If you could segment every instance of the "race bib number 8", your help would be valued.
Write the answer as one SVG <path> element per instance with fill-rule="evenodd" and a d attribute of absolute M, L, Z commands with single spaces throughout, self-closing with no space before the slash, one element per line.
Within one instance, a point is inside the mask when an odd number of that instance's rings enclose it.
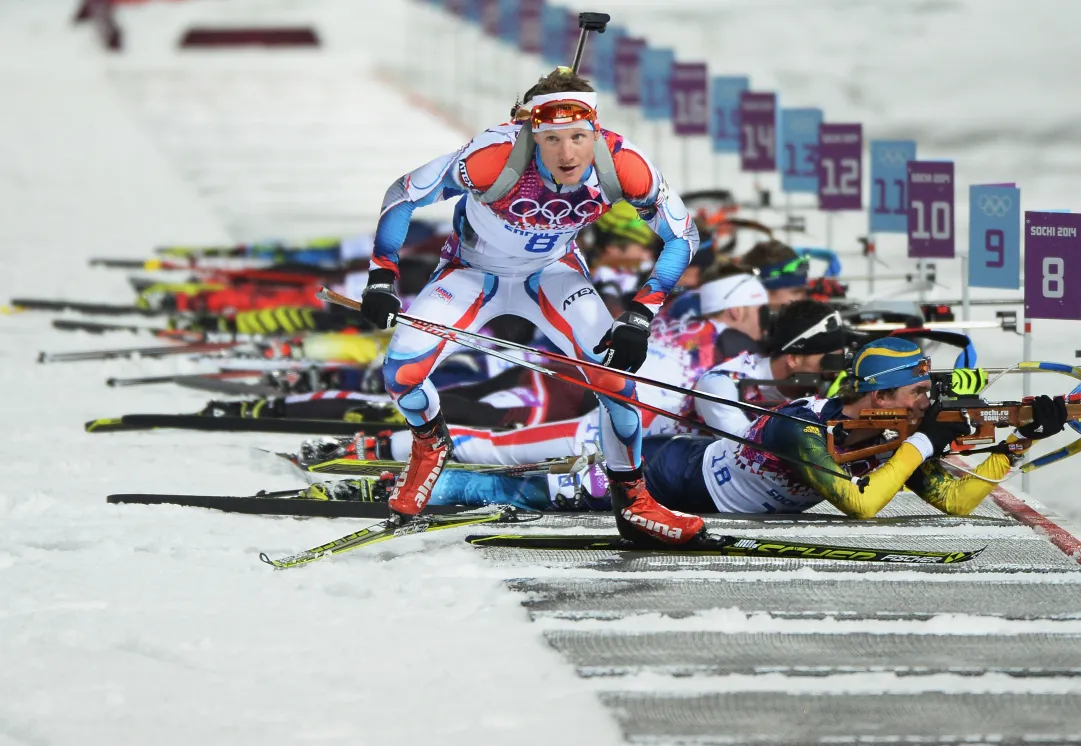
<path fill-rule="evenodd" d="M 533 234 L 524 247 L 526 251 L 534 253 L 545 253 L 550 251 L 556 246 L 559 236 L 556 234 Z"/>

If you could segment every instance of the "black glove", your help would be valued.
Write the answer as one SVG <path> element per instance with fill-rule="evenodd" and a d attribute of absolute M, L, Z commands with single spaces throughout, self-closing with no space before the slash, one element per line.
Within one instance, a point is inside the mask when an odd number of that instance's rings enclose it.
<path fill-rule="evenodd" d="M 949 451 L 950 444 L 957 438 L 970 434 L 972 429 L 969 423 L 963 421 L 947 422 L 938 421 L 936 418 L 940 410 L 936 405 L 927 410 L 917 431 L 924 434 L 930 440 L 935 458 Z"/>
<path fill-rule="evenodd" d="M 395 324 L 395 317 L 401 309 L 401 302 L 395 292 L 393 271 L 383 269 L 375 269 L 370 272 L 367 285 L 362 295 L 361 315 L 379 329 L 386 329 Z"/>
<path fill-rule="evenodd" d="M 618 317 L 593 350 L 594 354 L 606 353 L 603 359 L 603 365 L 614 369 L 632 372 L 636 372 L 646 360 L 650 326 L 653 315 L 644 305 L 633 301 L 626 311 Z"/>
<path fill-rule="evenodd" d="M 1032 403 L 1033 421 L 1017 428 L 1018 434 L 1027 439 L 1041 439 L 1055 435 L 1062 431 L 1068 419 L 1067 407 L 1064 399 L 1060 397 L 1053 398 L 1045 394 L 1035 397 Z"/>

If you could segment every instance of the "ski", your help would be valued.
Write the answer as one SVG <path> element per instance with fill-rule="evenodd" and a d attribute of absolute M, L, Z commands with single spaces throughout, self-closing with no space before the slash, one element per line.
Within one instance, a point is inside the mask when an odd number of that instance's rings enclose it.
<path fill-rule="evenodd" d="M 38 363 L 94 361 L 133 357 L 154 358 L 174 355 L 218 353 L 238 347 L 237 342 L 197 342 L 184 344 L 135 348 L 127 348 L 59 353 L 39 352 Z"/>
<path fill-rule="evenodd" d="M 254 432 L 323 435 L 355 435 L 361 432 L 376 432 L 384 430 L 401 430 L 407 428 L 405 424 L 380 422 L 358 423 L 341 420 L 327 420 L 276 418 L 250 418 L 223 416 L 218 417 L 195 414 L 133 414 L 115 418 L 101 418 L 87 422 L 84 426 L 87 433 L 138 431 L 158 429 L 177 429 L 207 431 Z"/>
<path fill-rule="evenodd" d="M 208 509 L 241 514 L 305 517 L 385 519 L 388 515 L 386 502 L 362 499 L 321 499 L 304 495 L 306 487 L 281 491 L 262 491 L 248 496 L 163 494 L 151 493 L 125 493 L 109 495 L 106 501 L 111 504 L 170 505 Z M 751 529 L 768 525 L 790 524 L 802 526 L 850 524 L 854 521 L 844 516 L 825 514 L 710 514 L 703 517 L 714 520 L 739 523 Z M 1010 519 L 976 516 L 963 519 L 949 516 L 912 515 L 860 520 L 859 525 L 932 526 L 936 527 L 970 525 L 973 521 L 983 524 L 1010 524 Z M 475 509 L 465 505 L 429 505 L 425 512 L 436 515 L 453 514 Z M 597 513 L 546 511 L 543 516 L 559 519 L 577 519 L 605 514 Z M 352 478 L 356 480 L 378 480 L 378 474 Z"/>
<path fill-rule="evenodd" d="M 132 305 L 128 306 L 109 304 L 56 300 L 15 298 L 10 301 L 10 307 L 17 311 L 28 310 L 71 311 L 90 314 L 107 315 L 125 315 L 158 316 L 167 315 L 167 310 L 150 309 Z"/>
<path fill-rule="evenodd" d="M 615 535 L 543 534 L 532 535 L 512 534 L 468 535 L 465 540 L 473 546 L 524 549 L 577 551 L 621 551 L 704 556 L 749 556 L 760 557 L 835 560 L 897 564 L 953 564 L 968 561 L 979 555 L 984 550 L 933 551 L 845 546 L 744 537 L 711 535 L 711 544 L 700 548 L 675 546 L 667 547 L 642 547 Z"/>
<path fill-rule="evenodd" d="M 178 264 L 156 259 L 95 258 L 91 258 L 88 263 L 91 268 L 95 266 L 114 269 L 126 269 L 150 271 L 171 270 L 190 270 L 190 264 Z"/>
<path fill-rule="evenodd" d="M 448 516 L 423 514 L 402 525 L 386 520 L 318 546 L 287 557 L 272 559 L 264 553 L 259 554 L 260 560 L 279 569 L 283 569 L 300 566 L 332 555 L 336 555 L 396 538 L 435 531 L 491 523 L 515 523 L 535 520 L 542 517 L 542 513 L 523 513 L 514 508 L 504 507 L 491 512 L 481 513 L 464 513 Z"/>
<path fill-rule="evenodd" d="M 300 497 L 302 490 L 294 489 L 275 492 L 262 492 L 249 496 L 150 494 L 138 493 L 109 495 L 106 500 L 110 504 L 141 505 L 174 505 L 184 507 L 194 507 L 248 515 L 270 515 L 296 517 L 355 518 L 383 520 L 389 515 L 386 503 L 355 500 L 325 500 Z M 436 515 L 456 514 L 471 508 L 463 506 L 430 506 L 426 512 Z"/>
<path fill-rule="evenodd" d="M 318 474 L 331 474 L 345 476 L 378 476 L 386 472 L 397 474 L 405 468 L 405 462 L 382 460 L 334 459 L 304 466 L 294 456 L 284 455 L 305 471 Z M 444 470 L 457 470 L 480 471 L 491 467 L 485 465 L 465 464 L 448 461 L 443 466 Z"/>
<path fill-rule="evenodd" d="M 257 370 L 233 369 L 223 371 L 198 374 L 178 374 L 159 376 L 123 378 L 110 377 L 106 381 L 106 385 L 112 387 L 120 387 L 168 383 L 176 383 L 189 378 L 197 377 L 209 379 L 213 378 L 218 380 L 234 378 L 244 378 L 261 377 L 265 372 Z"/>
<path fill-rule="evenodd" d="M 211 375 L 195 374 L 174 376 L 172 382 L 182 387 L 217 394 L 244 397 L 269 397 L 282 395 L 282 390 L 265 383 L 249 383 L 241 381 L 226 380 L 221 375 Z"/>
<path fill-rule="evenodd" d="M 160 338 L 183 339 L 191 341 L 199 341 L 203 335 L 199 333 L 182 330 L 175 330 L 163 328 L 125 324 L 116 324 L 74 319 L 58 318 L 52 320 L 52 326 L 58 330 L 65 331 L 82 331 L 97 334 L 102 334 L 115 331 L 121 331 L 139 334 L 144 333 Z"/>
<path fill-rule="evenodd" d="M 335 459 L 304 465 L 297 457 L 287 454 L 283 456 L 309 473 L 349 476 L 360 475 L 377 475 L 387 472 L 397 474 L 405 468 L 405 462 L 385 460 L 364 460 L 345 458 Z M 449 461 L 444 464 L 444 470 L 459 470 L 477 473 L 499 474 L 505 476 L 521 476 L 537 473 L 565 473 L 570 470 L 572 459 L 557 459 L 552 461 L 509 465 L 496 465 L 464 463 Z"/>

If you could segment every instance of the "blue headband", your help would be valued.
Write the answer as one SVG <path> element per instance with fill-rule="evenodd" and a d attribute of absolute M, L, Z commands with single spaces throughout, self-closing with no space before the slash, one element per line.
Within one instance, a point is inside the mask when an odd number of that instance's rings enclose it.
<path fill-rule="evenodd" d="M 770 290 L 795 287 L 801 287 L 807 285 L 809 270 L 809 260 L 805 257 L 798 257 L 787 261 L 763 266 L 757 269 L 761 281 L 766 288 Z"/>

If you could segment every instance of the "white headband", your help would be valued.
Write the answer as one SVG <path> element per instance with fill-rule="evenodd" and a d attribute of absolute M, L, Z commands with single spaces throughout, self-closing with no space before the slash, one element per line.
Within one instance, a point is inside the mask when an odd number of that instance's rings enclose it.
<path fill-rule="evenodd" d="M 550 103 L 564 101 L 572 101 L 577 102 L 595 111 L 597 107 L 597 94 L 593 92 L 558 92 L 547 94 L 540 94 L 533 97 L 528 103 L 530 109 Z M 549 130 L 556 130 L 578 128 L 593 130 L 593 125 L 589 121 L 581 120 L 563 124 L 555 124 L 543 123 L 533 129 L 534 133 Z"/>
<path fill-rule="evenodd" d="M 707 316 L 731 308 L 749 306 L 758 306 L 768 304 L 768 291 L 755 276 L 748 274 L 739 274 L 726 277 L 703 284 L 699 289 L 700 301 L 700 315 Z"/>

